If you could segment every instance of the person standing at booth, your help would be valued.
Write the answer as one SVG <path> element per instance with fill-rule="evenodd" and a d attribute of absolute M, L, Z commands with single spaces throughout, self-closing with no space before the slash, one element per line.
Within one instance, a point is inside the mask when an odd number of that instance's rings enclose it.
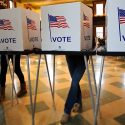
<path fill-rule="evenodd" d="M 66 58 L 66 59 L 68 66 L 69 71 L 72 79 L 71 82 L 71 87 L 70 87 L 68 95 L 65 103 L 64 110 L 64 114 L 63 114 L 61 119 L 61 123 L 64 124 L 69 120 L 71 115 L 71 111 L 76 112 L 82 112 L 82 95 L 79 83 L 84 73 L 86 68 L 85 67 L 84 56 L 67 55 Z"/>
<path fill-rule="evenodd" d="M 20 65 L 20 55 L 16 55 L 15 58 L 15 71 L 14 71 L 18 77 L 20 82 L 20 89 L 18 93 L 17 92 L 17 97 L 21 97 L 25 95 L 27 92 L 26 87 L 26 83 L 24 79 L 24 76 L 21 70 Z M 5 96 L 5 89 L 6 77 L 8 64 L 7 63 L 6 56 L 5 55 L 1 55 L 1 70 L 0 79 L 1 93 L 1 100 L 4 100 Z M 13 63 L 13 56 L 11 55 L 9 55 L 9 61 L 11 58 Z"/>
<path fill-rule="evenodd" d="M 15 58 L 15 71 L 14 71 L 17 75 L 20 81 L 20 89 L 18 93 L 17 92 L 17 97 L 21 97 L 25 95 L 27 93 L 26 84 L 25 79 L 24 81 L 24 76 L 21 70 L 20 65 L 20 57 L 21 57 L 20 55 L 16 55 Z M 5 55 L 1 55 L 1 65 L 0 80 L 0 102 L 4 100 L 5 98 L 5 89 L 6 77 L 8 64 L 7 63 L 6 57 Z M 7 4 L 3 1 L 0 0 L 0 9 L 4 9 L 7 8 Z M 8 57 L 10 61 L 11 58 L 13 63 L 13 57 L 14 56 L 10 55 Z"/>

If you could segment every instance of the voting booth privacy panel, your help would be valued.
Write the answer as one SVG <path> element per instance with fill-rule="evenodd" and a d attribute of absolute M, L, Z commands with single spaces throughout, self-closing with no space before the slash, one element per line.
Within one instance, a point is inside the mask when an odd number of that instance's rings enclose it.
<path fill-rule="evenodd" d="M 107 51 L 120 52 L 125 52 L 125 0 L 107 0 L 106 5 L 106 9 L 105 7 L 106 11 L 106 39 Z"/>
<path fill-rule="evenodd" d="M 27 22 L 28 36 L 31 47 L 32 48 L 37 48 L 41 49 L 41 37 L 40 34 L 41 36 L 40 31 L 40 15 L 37 13 L 33 12 L 29 10 L 26 10 Z"/>
<path fill-rule="evenodd" d="M 57 50 L 58 51 L 80 51 L 86 49 L 88 49 L 87 50 L 92 48 L 92 9 L 80 2 L 75 2 L 71 3 L 59 4 L 54 5 L 42 6 L 41 9 L 41 28 L 42 46 L 42 50 L 45 51 Z"/>
<path fill-rule="evenodd" d="M 0 51 L 17 51 L 32 50 L 34 46 L 35 47 L 40 47 L 40 17 L 36 13 L 32 12 L 29 10 L 18 8 L 15 8 L 11 9 L 6 9 L 0 10 Z M 36 43 L 36 45 L 33 44 Z"/>

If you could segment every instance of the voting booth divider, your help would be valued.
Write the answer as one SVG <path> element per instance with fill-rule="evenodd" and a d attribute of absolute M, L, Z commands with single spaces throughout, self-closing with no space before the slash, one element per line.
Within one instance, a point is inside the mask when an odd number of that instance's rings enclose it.
<path fill-rule="evenodd" d="M 90 89 L 90 93 L 92 104 L 93 113 L 95 107 L 92 87 L 89 69 L 88 66 L 87 56 L 90 55 L 94 55 L 93 53 L 89 53 L 89 49 L 90 51 L 92 48 L 92 40 L 93 34 L 92 36 L 93 28 L 93 21 L 92 23 L 93 18 L 92 9 L 84 4 L 80 2 L 71 2 L 73 3 L 68 3 L 52 5 L 42 6 L 41 9 L 41 29 L 42 47 L 42 51 L 44 52 L 53 53 L 54 57 L 53 61 L 54 59 L 53 65 L 54 63 L 53 70 L 53 84 L 52 96 L 54 101 L 54 97 L 55 71 L 55 55 L 59 55 L 57 54 L 64 55 L 68 55 L 66 54 L 73 55 L 80 55 L 84 56 L 84 59 L 87 72 L 88 82 Z M 96 83 L 92 59 L 90 56 L 90 60 L 92 65 L 92 71 L 94 78 L 95 88 L 96 90 Z M 39 63 L 37 70 L 38 68 L 39 70 L 40 64 Z M 40 62 L 40 57 L 39 60 L 38 62 Z"/>
<path fill-rule="evenodd" d="M 30 75 L 29 56 L 29 52 L 27 51 L 25 53 L 25 50 L 33 50 L 35 48 L 41 48 L 40 28 L 40 15 L 36 13 L 29 10 L 18 8 L 14 8 L 10 9 L 1 9 L 0 12 L 0 50 L 1 54 L 5 54 L 9 68 L 12 81 L 12 106 L 13 104 L 13 90 L 14 88 L 15 91 L 14 81 L 15 61 L 15 55 L 21 54 L 24 52 L 25 55 L 27 55 L 27 66 L 28 82 L 29 88 L 30 102 L 32 113 L 32 125 L 34 125 L 33 103 L 32 97 L 32 93 Z M 13 57 L 13 67 L 11 70 L 9 62 L 8 55 L 12 55 Z M 15 93 L 16 98 L 17 100 L 16 92 L 16 90 Z M 17 102 L 18 104 L 18 99 Z"/>
<path fill-rule="evenodd" d="M 100 72 L 98 88 L 96 101 L 94 117 L 94 125 L 97 125 L 98 123 L 97 119 L 99 108 L 100 102 L 101 86 L 102 79 L 104 66 L 104 62 L 105 56 L 124 56 L 125 54 L 125 5 L 125 1 L 123 0 L 107 0 L 106 3 L 105 9 L 106 13 L 106 35 L 105 37 L 106 41 L 106 45 L 107 51 L 97 52 L 97 55 L 102 56 L 101 64 L 100 68 Z"/>
<path fill-rule="evenodd" d="M 31 50 L 35 48 L 42 49 L 43 52 L 48 50 L 48 54 L 52 51 L 63 51 L 61 52 L 67 51 L 80 52 L 83 50 L 88 50 L 92 49 L 92 44 L 93 36 L 92 34 L 93 30 L 92 13 L 92 9 L 80 2 L 73 2 L 71 3 L 60 4 L 52 5 L 42 6 L 40 15 L 30 10 L 23 9 L 19 8 L 7 9 L 0 10 L 0 51 L 18 51 Z M 107 52 L 125 52 L 125 0 L 107 0 L 106 5 L 106 37 L 105 35 Z M 92 99 L 94 114 L 94 125 L 97 125 L 97 117 L 99 104 L 99 100 L 102 74 L 103 70 L 104 60 L 103 60 L 102 64 L 98 90 L 97 94 L 96 107 L 94 104 L 93 99 Z M 31 97 L 32 117 L 32 125 L 34 125 L 34 120 L 35 106 L 32 105 L 32 99 Z M 86 56 L 84 55 L 89 82 L 89 86 L 91 83 Z M 37 72 L 37 78 L 36 84 L 38 84 L 39 71 L 40 67 L 40 63 L 41 55 L 39 57 L 39 61 Z M 29 56 L 27 65 L 28 69 L 28 73 L 30 73 L 29 62 Z M 30 79 L 30 74 L 29 75 L 29 86 L 31 86 Z M 91 86 L 90 86 L 91 92 L 91 96 L 93 96 Z M 40 16 L 41 18 L 41 27 L 40 24 Z M 51 90 L 52 94 L 55 92 Z M 33 95 L 30 93 L 30 97 Z M 49 70 L 46 72 L 49 73 Z M 40 31 L 41 28 L 41 33 Z M 53 99 L 54 101 L 54 96 Z"/>
<path fill-rule="evenodd" d="M 92 49 L 92 34 L 93 30 L 92 13 L 92 9 L 80 2 L 72 2 L 74 3 L 69 3 L 53 5 L 45 6 L 41 7 L 41 34 L 40 31 L 40 15 L 28 10 L 17 8 L 0 10 L 0 51 L 18 51 L 33 50 L 33 48 L 43 49 L 42 50 L 39 54 L 37 73 L 36 80 L 36 84 L 34 102 L 34 106 L 33 104 L 31 88 L 30 73 L 29 59 L 29 55 L 27 55 L 27 63 L 28 79 L 30 95 L 30 101 L 32 113 L 32 125 L 34 125 L 35 109 L 36 98 L 38 83 L 38 81 L 40 65 L 41 54 L 45 54 L 44 51 L 48 51 L 47 55 L 48 54 L 50 54 L 52 50 L 53 51 L 56 53 L 53 54 L 54 56 L 54 65 L 53 69 L 54 73 L 53 77 L 55 77 L 55 54 L 59 54 L 55 52 L 57 51 L 61 51 L 62 56 L 64 51 L 68 51 L 67 54 L 73 54 L 68 52 L 78 52 L 77 55 L 83 55 L 85 61 L 90 88 L 90 92 L 92 100 L 93 110 L 94 112 L 94 101 L 90 77 L 88 66 L 87 57 L 85 56 L 90 55 L 86 52 L 85 54 L 83 50 L 88 50 Z M 53 89 L 52 87 L 50 79 L 48 66 L 46 57 L 45 55 L 45 59 L 49 81 L 52 97 L 54 103 L 54 86 L 53 84 Z M 14 86 L 14 72 L 15 64 L 13 64 L 13 84 Z"/>
<path fill-rule="evenodd" d="M 112 52 L 124 52 L 125 50 L 125 8 L 124 4 L 125 6 L 125 1 L 123 0 L 107 0 L 106 5 L 105 12 L 106 10 L 106 41 L 107 51 Z"/>
<path fill-rule="evenodd" d="M 40 18 L 39 14 L 36 13 L 29 10 L 18 8 L 15 8 L 11 9 L 4 9 L 0 10 L 0 51 L 18 51 L 31 50 L 34 48 L 41 48 L 40 28 Z"/>
<path fill-rule="evenodd" d="M 76 51 L 87 50 L 92 49 L 92 30 L 93 26 L 92 21 L 92 9 L 80 2 L 74 2 L 72 3 L 68 3 L 52 5 L 42 6 L 41 9 L 41 25 L 42 49 L 44 51 Z"/>

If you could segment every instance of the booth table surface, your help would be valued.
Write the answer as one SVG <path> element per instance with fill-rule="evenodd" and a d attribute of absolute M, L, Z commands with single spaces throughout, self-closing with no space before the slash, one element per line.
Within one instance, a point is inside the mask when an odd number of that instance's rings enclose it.
<path fill-rule="evenodd" d="M 32 54 L 34 52 L 31 50 L 27 50 L 23 51 L 0 51 L 0 54 L 3 55 L 25 55 Z"/>
<path fill-rule="evenodd" d="M 96 53 L 97 52 L 92 50 L 82 51 L 46 51 L 38 50 L 34 50 L 34 53 L 37 54 L 50 54 L 63 55 L 95 55 Z"/>
<path fill-rule="evenodd" d="M 17 51 L 0 51 L 0 54 L 3 54 L 10 55 L 8 54 L 13 55 L 19 55 L 19 54 L 24 55 L 33 54 L 31 53 L 40 54 L 49 54 L 64 55 L 95 55 L 96 53 L 97 52 L 92 50 L 78 51 L 43 51 L 38 49 L 38 51 L 36 48 L 35 50 L 31 50 Z"/>
<path fill-rule="evenodd" d="M 105 51 L 99 52 L 97 50 L 97 55 L 104 56 L 125 56 L 125 52 L 109 52 Z"/>

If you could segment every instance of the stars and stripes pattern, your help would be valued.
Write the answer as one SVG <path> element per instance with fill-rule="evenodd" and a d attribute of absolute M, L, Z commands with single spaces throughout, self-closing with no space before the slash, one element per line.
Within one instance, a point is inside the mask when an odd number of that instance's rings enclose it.
<path fill-rule="evenodd" d="M 31 20 L 32 19 L 27 18 L 27 25 L 28 29 L 35 30 L 37 30 L 35 21 Z"/>
<path fill-rule="evenodd" d="M 11 24 L 11 21 L 7 19 L 0 19 L 0 30 L 13 30 L 13 28 Z"/>
<path fill-rule="evenodd" d="M 119 23 L 121 24 L 125 24 L 125 10 L 121 9 L 117 10 L 119 11 Z"/>
<path fill-rule="evenodd" d="M 84 14 L 83 15 L 83 25 L 88 28 L 90 28 L 90 22 L 88 17 Z"/>
<path fill-rule="evenodd" d="M 63 16 L 56 16 L 48 15 L 49 24 L 52 29 L 53 27 L 60 28 L 69 28 L 67 21 L 66 23 L 66 18 Z"/>

